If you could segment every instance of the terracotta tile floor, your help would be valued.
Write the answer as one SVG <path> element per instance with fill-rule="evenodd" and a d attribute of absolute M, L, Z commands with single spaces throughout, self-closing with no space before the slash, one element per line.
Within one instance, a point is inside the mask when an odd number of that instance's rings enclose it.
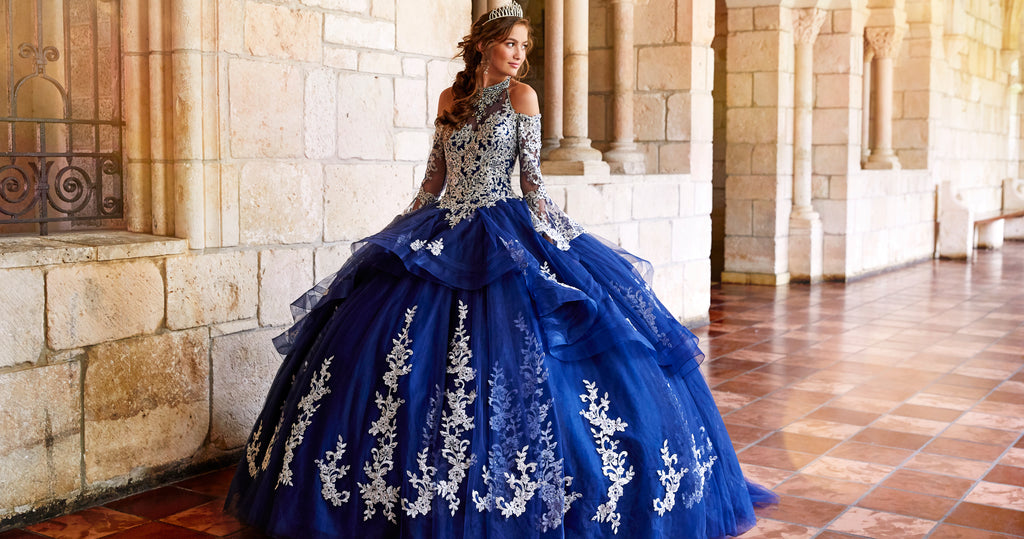
<path fill-rule="evenodd" d="M 782 499 L 745 538 L 870 538 L 992 539 L 1024 536 L 1024 243 L 1009 243 L 1000 251 L 978 252 L 972 262 L 931 261 L 848 284 L 797 285 L 781 288 L 725 285 L 712 289 L 711 325 L 697 329 L 709 358 L 703 365 L 748 476 L 774 489 Z M 232 472 L 229 468 L 1 535 L 0 539 L 40 538 L 143 538 L 262 537 L 219 511 Z"/>

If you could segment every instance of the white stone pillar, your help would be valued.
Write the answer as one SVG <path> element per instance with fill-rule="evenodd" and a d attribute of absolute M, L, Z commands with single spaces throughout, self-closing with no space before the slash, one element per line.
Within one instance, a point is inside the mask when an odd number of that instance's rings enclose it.
<path fill-rule="evenodd" d="M 564 0 L 546 0 L 545 5 L 544 53 L 545 57 L 543 123 L 543 144 L 540 157 L 546 160 L 552 150 L 559 147 L 559 142 L 563 134 L 563 97 L 564 41 L 563 29 L 564 23 Z"/>
<path fill-rule="evenodd" d="M 861 166 L 863 167 L 871 154 L 870 109 L 872 104 L 871 99 L 872 77 L 872 62 L 874 55 L 873 49 L 865 39 L 864 46 L 864 54 L 862 84 L 862 108 L 861 131 Z"/>
<path fill-rule="evenodd" d="M 636 53 L 634 49 L 634 8 L 635 0 L 610 0 L 612 8 L 614 80 L 613 87 L 613 139 L 610 149 L 604 153 L 604 160 L 609 163 L 611 172 L 623 174 L 643 174 L 645 170 L 644 156 L 638 151 L 634 139 L 634 118 L 633 114 L 634 88 L 636 77 Z"/>
<path fill-rule="evenodd" d="M 168 145 L 171 130 L 167 104 L 169 97 L 168 73 L 169 69 L 170 33 L 168 21 L 165 15 L 168 0 L 151 0 L 147 2 L 148 16 L 149 48 L 149 75 L 148 79 L 150 122 L 150 151 L 151 167 L 150 190 L 152 214 L 152 233 L 156 235 L 170 236 L 175 234 L 173 183 Z"/>
<path fill-rule="evenodd" d="M 124 107 L 125 123 L 124 150 L 125 154 L 124 175 L 126 182 L 125 197 L 125 211 L 128 230 L 134 232 L 151 232 L 153 220 L 150 192 L 151 165 L 150 144 L 149 56 L 149 41 L 147 3 L 143 0 L 128 0 L 122 3 L 123 66 L 124 75 Z"/>
<path fill-rule="evenodd" d="M 892 147 L 893 73 L 893 60 L 897 53 L 902 40 L 903 30 L 899 28 L 887 27 L 874 27 L 865 29 L 865 35 L 875 53 L 875 70 L 874 74 L 875 84 L 875 110 L 874 139 L 871 154 L 865 164 L 866 169 L 899 169 L 900 165 Z"/>
<path fill-rule="evenodd" d="M 589 18 L 589 0 L 565 0 L 565 49 L 564 80 L 564 135 L 559 148 L 552 150 L 549 155 L 549 161 L 544 163 L 544 173 L 571 175 L 608 173 L 609 166 L 601 160 L 601 153 L 592 147 L 588 134 Z"/>
<path fill-rule="evenodd" d="M 812 177 L 813 78 L 814 74 L 813 55 L 814 42 L 826 16 L 826 11 L 815 8 L 795 11 L 793 16 L 795 55 L 794 78 L 793 208 L 790 216 L 789 265 L 791 279 L 815 281 L 820 280 L 822 275 L 822 250 L 823 236 L 821 219 L 812 206 Z"/>
<path fill-rule="evenodd" d="M 203 154 L 202 61 L 202 27 L 201 20 L 202 0 L 171 0 L 171 64 L 173 100 L 172 124 L 173 128 L 172 147 L 175 204 L 175 235 L 188 240 L 191 249 L 202 249 L 206 247 Z"/>

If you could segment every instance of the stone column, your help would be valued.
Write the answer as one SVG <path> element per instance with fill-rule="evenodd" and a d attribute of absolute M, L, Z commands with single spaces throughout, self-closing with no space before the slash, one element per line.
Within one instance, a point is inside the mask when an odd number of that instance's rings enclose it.
<path fill-rule="evenodd" d="M 589 0 L 565 0 L 565 46 L 564 83 L 564 135 L 558 148 L 551 151 L 543 169 L 545 173 L 556 175 L 607 174 L 609 169 L 608 165 L 601 160 L 601 153 L 591 146 L 591 141 L 588 137 L 588 105 L 589 47 L 588 43 L 589 23 Z"/>
<path fill-rule="evenodd" d="M 559 141 L 563 133 L 563 94 L 564 38 L 563 32 L 564 16 L 564 0 L 546 0 L 545 7 L 544 53 L 545 57 L 543 123 L 542 121 L 543 141 L 541 159 L 548 159 L 550 152 L 559 146 Z"/>
<path fill-rule="evenodd" d="M 151 163 L 150 156 L 150 146 L 149 53 L 149 43 L 147 3 L 143 0 L 128 0 L 122 4 L 123 65 L 124 73 L 124 112 L 125 118 L 124 147 L 125 157 L 124 174 L 127 186 L 125 193 L 125 206 L 128 230 L 134 232 L 151 232 L 153 220 L 150 192 Z"/>
<path fill-rule="evenodd" d="M 150 132 L 151 188 L 152 234 L 166 236 L 175 235 L 173 183 L 168 146 L 171 131 L 168 102 L 170 98 L 168 73 L 169 69 L 170 33 L 166 15 L 168 0 L 151 0 L 147 2 L 148 16 L 149 48 L 149 72 L 148 80 L 150 121 L 149 126 Z"/>
<path fill-rule="evenodd" d="M 789 222 L 790 235 L 789 242 L 789 267 L 791 280 L 820 281 L 822 274 L 822 223 L 812 204 L 811 180 L 812 172 L 813 77 L 814 73 L 813 56 L 814 42 L 827 14 L 822 9 L 811 8 L 795 11 L 793 19 L 795 52 L 794 85 L 793 207 Z"/>
<path fill-rule="evenodd" d="M 206 247 L 203 156 L 202 61 L 201 0 L 171 0 L 171 68 L 173 99 L 172 119 L 173 133 L 172 149 L 175 202 L 175 235 L 188 240 L 191 249 L 202 249 Z"/>
<path fill-rule="evenodd" d="M 636 69 L 634 42 L 634 0 L 610 0 L 612 8 L 614 80 L 613 91 L 613 139 L 610 149 L 604 153 L 604 160 L 609 163 L 611 172 L 623 174 L 642 174 L 645 170 L 644 156 L 638 151 L 634 139 L 634 123 L 633 110 Z"/>
<path fill-rule="evenodd" d="M 864 54 L 862 84 L 862 109 L 861 132 L 861 163 L 862 168 L 871 154 L 870 114 L 872 102 L 871 97 L 872 79 L 871 75 L 872 69 L 872 61 L 874 57 L 874 50 L 865 39 L 864 46 Z"/>
<path fill-rule="evenodd" d="M 890 27 L 874 27 L 865 29 L 865 35 L 875 53 L 874 63 L 875 93 L 874 109 L 875 113 L 874 138 L 871 154 L 865 164 L 866 169 L 900 169 L 900 164 L 892 148 L 893 73 L 893 60 L 899 49 L 903 35 L 903 29 Z"/>

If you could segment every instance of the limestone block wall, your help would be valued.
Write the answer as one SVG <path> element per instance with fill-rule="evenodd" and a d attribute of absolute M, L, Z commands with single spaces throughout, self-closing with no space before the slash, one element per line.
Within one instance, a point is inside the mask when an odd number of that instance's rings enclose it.
<path fill-rule="evenodd" d="M 713 104 L 712 98 L 714 55 L 711 44 L 715 32 L 714 3 L 689 0 L 651 0 L 636 3 L 634 32 L 637 75 L 634 97 L 634 134 L 639 150 L 644 153 L 647 173 L 691 174 L 710 175 L 712 158 Z M 606 151 L 613 137 L 613 31 L 612 10 L 606 2 L 592 1 L 590 15 L 590 101 L 589 132 L 596 148 Z"/>
<path fill-rule="evenodd" d="M 899 59 L 894 91 L 894 145 L 904 168 L 927 168 L 935 172 L 937 182 L 951 180 L 974 210 L 980 212 L 998 209 L 1001 203 L 1001 182 L 1008 174 L 1007 160 L 1012 158 L 1012 150 L 1007 142 L 1018 111 L 1011 101 L 1017 97 L 1011 94 L 1012 72 L 1020 55 L 1003 52 L 1004 14 L 1000 1 L 983 1 L 956 3 L 954 11 L 934 9 L 929 2 L 907 2 L 908 30 Z"/>
<path fill-rule="evenodd" d="M 548 190 L 554 200 L 591 232 L 652 263 L 654 267 L 654 290 L 667 308 L 687 325 L 706 324 L 710 302 L 711 196 L 712 188 L 711 179 L 679 174 L 651 174 L 647 175 L 613 175 L 603 181 L 583 176 L 546 176 Z"/>
<path fill-rule="evenodd" d="M 932 176 L 928 171 L 896 170 L 863 170 L 841 178 L 834 178 L 826 185 L 816 185 L 816 189 L 827 188 L 826 192 L 819 191 L 814 200 L 814 207 L 821 217 L 824 235 L 824 277 L 831 280 L 847 280 L 865 274 L 933 257 L 935 236 L 935 190 Z"/>

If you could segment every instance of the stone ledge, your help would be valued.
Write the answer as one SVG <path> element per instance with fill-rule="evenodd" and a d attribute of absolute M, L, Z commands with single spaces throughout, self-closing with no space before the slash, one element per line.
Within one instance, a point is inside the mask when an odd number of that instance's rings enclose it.
<path fill-rule="evenodd" d="M 63 233 L 44 236 L 15 235 L 0 237 L 0 268 L 17 268 L 92 261 L 103 261 L 182 254 L 187 251 L 187 241 L 182 239 L 121 231 L 104 231 L 100 232 Z"/>

